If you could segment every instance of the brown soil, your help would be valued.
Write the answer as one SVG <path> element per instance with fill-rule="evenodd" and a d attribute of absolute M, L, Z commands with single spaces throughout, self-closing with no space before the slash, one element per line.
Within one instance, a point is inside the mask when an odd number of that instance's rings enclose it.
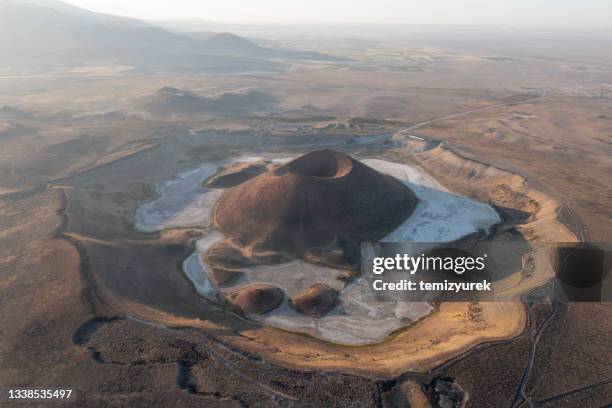
<path fill-rule="evenodd" d="M 227 236 L 241 243 L 252 251 L 269 250 L 292 253 L 297 256 L 304 256 L 310 249 L 324 247 L 339 241 L 350 242 L 356 245 L 360 242 L 377 240 L 386 234 L 412 213 L 417 201 L 414 193 L 394 178 L 379 173 L 344 154 L 329 150 L 320 150 L 308 153 L 279 168 L 273 169 L 231 189 L 220 199 L 215 212 L 215 225 Z"/>

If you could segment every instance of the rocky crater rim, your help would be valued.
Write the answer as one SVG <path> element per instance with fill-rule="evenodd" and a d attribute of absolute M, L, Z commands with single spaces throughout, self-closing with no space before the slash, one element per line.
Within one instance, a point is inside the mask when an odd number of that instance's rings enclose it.
<path fill-rule="evenodd" d="M 351 158 L 341 153 L 330 150 L 318 150 L 306 154 L 274 170 L 273 174 L 277 177 L 283 176 L 289 174 L 293 174 L 316 178 L 331 179 L 340 178 L 349 174 L 353 168 L 353 162 Z"/>

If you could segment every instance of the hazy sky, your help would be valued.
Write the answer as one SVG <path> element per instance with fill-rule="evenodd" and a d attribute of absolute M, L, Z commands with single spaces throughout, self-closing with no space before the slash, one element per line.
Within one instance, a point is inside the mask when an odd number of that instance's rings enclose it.
<path fill-rule="evenodd" d="M 295 23 L 412 23 L 473 24 L 520 26 L 605 28 L 612 29 L 612 0 L 606 0 L 66 0 L 70 3 L 92 10 L 147 19 L 169 19 L 198 18 L 222 22 L 290 24 Z"/>

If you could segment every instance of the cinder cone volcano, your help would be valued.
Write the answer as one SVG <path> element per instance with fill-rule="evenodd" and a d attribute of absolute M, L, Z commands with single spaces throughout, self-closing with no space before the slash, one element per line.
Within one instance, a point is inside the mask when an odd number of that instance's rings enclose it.
<path fill-rule="evenodd" d="M 329 150 L 320 150 L 308 153 L 282 166 L 270 170 L 227 191 L 218 202 L 215 213 L 215 224 L 229 238 L 254 251 L 272 250 L 292 253 L 299 256 L 314 248 L 323 248 L 335 242 L 349 242 L 357 245 L 363 241 L 378 240 L 397 226 L 411 214 L 415 207 L 417 200 L 413 192 L 402 183 L 390 176 L 382 174 L 343 153 Z"/>

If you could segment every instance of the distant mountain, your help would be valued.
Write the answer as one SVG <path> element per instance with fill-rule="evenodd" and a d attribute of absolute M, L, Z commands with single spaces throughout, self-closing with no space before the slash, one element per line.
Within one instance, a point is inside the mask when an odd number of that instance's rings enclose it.
<path fill-rule="evenodd" d="M 259 112 L 272 110 L 277 102 L 275 97 L 259 91 L 237 92 L 228 92 L 213 96 L 204 96 L 187 90 L 183 90 L 172 87 L 163 87 L 151 95 L 143 98 L 138 103 L 136 107 L 156 115 L 172 115 L 187 116 L 201 114 L 209 114 L 229 116 L 247 116 Z"/>
<path fill-rule="evenodd" d="M 23 111 L 17 108 L 7 105 L 3 105 L 5 106 L 0 107 L 0 119 L 13 120 L 25 119 L 29 119 L 33 116 L 31 113 Z"/>
<path fill-rule="evenodd" d="M 94 12 L 57 0 L 11 0 L 18 3 L 19 3 L 32 5 L 56 10 L 63 13 L 90 19 L 97 21 L 103 21 L 116 23 L 127 26 L 139 27 L 146 26 L 151 26 L 151 24 L 135 19 L 107 14 Z"/>
<path fill-rule="evenodd" d="M 255 55 L 260 55 L 269 51 L 271 51 L 260 46 L 249 40 L 230 33 L 200 32 L 195 33 L 189 33 L 190 37 L 202 40 L 206 49 L 215 50 L 223 52 L 231 49 L 234 52 L 238 52 Z"/>
<path fill-rule="evenodd" d="M 244 38 L 237 35 L 225 32 L 220 33 L 208 32 L 200 32 L 184 33 L 193 38 L 200 39 L 204 42 L 207 49 L 219 52 L 223 52 L 223 50 L 230 50 L 248 55 L 261 57 L 283 59 L 323 60 L 331 61 L 332 60 L 337 61 L 341 59 L 335 57 L 315 52 L 275 49 L 263 47 L 250 40 Z"/>
<path fill-rule="evenodd" d="M 0 122 L 0 143 L 8 141 L 19 138 L 23 136 L 29 135 L 35 133 L 35 129 L 31 127 L 16 123 L 10 122 Z"/>
<path fill-rule="evenodd" d="M 93 64 L 118 64 L 134 66 L 136 70 L 150 72 L 165 71 L 231 73 L 240 72 L 282 71 L 285 64 L 273 60 L 280 56 L 277 51 L 261 47 L 248 40 L 229 33 L 192 35 L 171 32 L 138 20 L 101 14 L 78 8 L 56 0 L 0 0 L 0 65 L 24 69 Z"/>

